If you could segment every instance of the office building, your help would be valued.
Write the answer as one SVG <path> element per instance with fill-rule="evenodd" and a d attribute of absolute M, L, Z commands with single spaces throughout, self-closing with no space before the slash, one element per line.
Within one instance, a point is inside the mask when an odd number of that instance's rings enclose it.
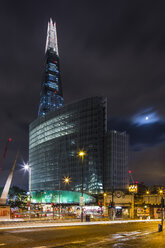
<path fill-rule="evenodd" d="M 41 95 L 38 116 L 39 117 L 30 124 L 29 133 L 29 161 L 31 168 L 31 186 L 33 202 L 41 201 L 44 199 L 45 202 L 60 202 L 59 197 L 64 203 L 75 201 L 81 196 L 82 186 L 82 162 L 78 154 L 81 149 L 86 152 L 83 163 L 83 185 L 84 197 L 87 203 L 94 200 L 91 195 L 102 194 L 105 190 L 112 190 L 112 185 L 118 189 L 125 189 L 127 186 L 128 139 L 126 134 L 117 133 L 113 132 L 107 133 L 107 103 L 106 98 L 97 96 L 85 99 L 65 105 L 63 105 L 63 98 L 61 81 L 60 77 L 59 60 L 56 31 L 56 27 L 51 19 L 48 25 L 48 29 L 46 47 L 46 61 L 44 67 L 44 73 L 41 90 Z M 63 182 L 65 177 L 70 178 L 70 184 L 67 185 Z M 56 192 L 61 192 L 58 197 Z"/>
<path fill-rule="evenodd" d="M 81 191 L 81 161 L 78 155 L 79 150 L 84 149 L 87 155 L 84 158 L 84 188 L 85 192 L 96 194 L 103 191 L 103 167 L 104 145 L 104 139 L 106 124 L 106 99 L 99 97 L 92 97 L 72 104 L 66 105 L 55 111 L 47 113 L 45 116 L 39 118 L 30 124 L 29 156 L 29 159 L 32 170 L 32 179 L 31 183 L 32 191 L 41 190 L 51 190 L 59 188 L 59 181 L 62 182 L 62 179 L 67 176 L 71 178 L 71 182 L 68 186 L 69 189 L 75 191 Z M 60 189 L 65 189 L 65 185 L 61 183 Z"/>
<path fill-rule="evenodd" d="M 104 171 L 104 190 L 107 192 L 118 190 L 127 190 L 128 188 L 128 156 L 129 150 L 128 152 L 129 144 L 129 138 L 126 132 L 109 131 L 105 136 L 105 150 Z"/>

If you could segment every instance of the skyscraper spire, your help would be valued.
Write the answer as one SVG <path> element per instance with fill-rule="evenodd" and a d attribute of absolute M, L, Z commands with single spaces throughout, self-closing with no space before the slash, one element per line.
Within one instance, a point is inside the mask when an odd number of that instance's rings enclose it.
<path fill-rule="evenodd" d="M 47 35 L 46 45 L 45 49 L 45 53 L 46 53 L 48 49 L 53 49 L 54 53 L 55 51 L 57 55 L 59 55 L 58 51 L 57 36 L 56 25 L 55 21 L 54 24 L 52 20 L 50 17 L 50 22 L 48 22 Z"/>
<path fill-rule="evenodd" d="M 49 112 L 59 108 L 63 106 L 63 97 L 61 81 L 59 63 L 59 58 L 57 40 L 56 23 L 53 23 L 52 19 L 51 18 L 49 23 L 48 21 L 47 38 L 46 40 L 45 57 L 44 74 L 41 88 L 40 101 L 39 109 L 38 113 L 38 117 L 46 115 Z"/>

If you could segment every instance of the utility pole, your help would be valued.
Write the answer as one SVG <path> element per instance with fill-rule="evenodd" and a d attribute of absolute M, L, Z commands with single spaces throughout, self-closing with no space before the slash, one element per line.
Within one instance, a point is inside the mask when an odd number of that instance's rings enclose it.
<path fill-rule="evenodd" d="M 134 199 L 135 195 L 133 191 L 132 196 L 132 219 L 134 219 L 134 205 L 135 207 Z"/>
<path fill-rule="evenodd" d="M 163 225 L 164 213 L 163 215 L 164 209 L 164 199 L 162 196 L 161 201 L 161 224 L 158 224 L 158 230 L 159 232 L 163 231 Z"/>
<path fill-rule="evenodd" d="M 115 209 L 114 196 L 114 185 L 113 183 L 112 190 L 112 219 L 114 222 L 115 214 Z"/>
<path fill-rule="evenodd" d="M 82 150 L 83 151 L 79 151 L 78 155 L 81 159 L 82 164 L 81 169 L 81 181 L 82 179 L 81 188 L 81 198 L 80 198 L 82 202 L 80 202 L 81 208 L 81 222 L 83 222 L 83 210 L 84 200 L 83 196 L 84 188 L 84 166 L 83 161 L 84 163 L 84 157 L 86 154 L 86 152 Z"/>
<path fill-rule="evenodd" d="M 163 215 L 164 209 L 164 200 L 162 196 L 161 203 L 161 211 L 162 215 L 161 213 L 161 220 L 162 230 L 163 232 L 163 225 L 164 213 Z"/>
<path fill-rule="evenodd" d="M 59 180 L 59 219 L 61 219 L 61 186 L 60 177 Z"/>

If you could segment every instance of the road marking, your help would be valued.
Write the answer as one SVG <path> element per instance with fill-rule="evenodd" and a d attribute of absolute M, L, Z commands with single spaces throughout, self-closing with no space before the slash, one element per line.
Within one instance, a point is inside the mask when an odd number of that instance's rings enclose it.
<path fill-rule="evenodd" d="M 78 244 L 86 242 L 84 241 L 75 241 L 71 242 L 66 244 Z"/>
<path fill-rule="evenodd" d="M 113 239 L 117 239 L 129 237 L 134 235 L 138 235 L 142 233 L 139 231 L 133 231 L 131 232 L 126 232 L 122 233 L 114 234 L 112 236 Z"/>
<path fill-rule="evenodd" d="M 60 246 L 60 247 L 63 246 L 74 244 L 78 244 L 86 242 L 84 241 L 72 241 L 74 242 L 69 242 L 60 244 L 58 245 L 57 243 L 57 247 Z M 31 248 L 53 248 L 56 246 L 52 245 L 54 246 L 50 245 L 47 245 L 49 246 L 45 246 L 33 247 Z"/>
<path fill-rule="evenodd" d="M 104 243 L 104 244 L 106 243 L 111 244 L 115 242 L 118 242 L 113 245 L 113 247 L 115 247 L 120 248 L 125 246 L 120 246 L 121 244 L 123 245 L 127 244 L 124 242 L 136 239 L 141 237 L 145 235 L 147 235 L 152 233 L 154 232 L 148 232 L 134 231 L 130 231 L 132 232 L 127 232 L 112 234 L 108 237 L 106 237 L 102 240 L 98 240 L 98 241 L 93 243 L 87 244 L 87 247 L 95 247 L 97 244 L 97 247 L 100 243 L 100 245 Z M 129 245 L 127 246 L 131 246 L 133 245 Z"/>
<path fill-rule="evenodd" d="M 6 232 L 8 233 L 20 233 L 33 232 L 44 231 L 44 229 L 43 228 L 37 229 L 33 229 L 29 228 L 31 229 L 26 229 L 18 230 L 20 229 L 16 230 L 18 229 L 14 230 L 10 230 Z"/>
<path fill-rule="evenodd" d="M 47 248 L 49 246 L 40 246 L 38 247 L 32 247 L 35 248 Z"/>

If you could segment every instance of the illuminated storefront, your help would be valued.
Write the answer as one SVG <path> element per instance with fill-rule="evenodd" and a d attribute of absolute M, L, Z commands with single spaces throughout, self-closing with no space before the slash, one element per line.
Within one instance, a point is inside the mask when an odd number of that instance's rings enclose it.
<path fill-rule="evenodd" d="M 61 191 L 55 190 L 57 191 L 48 191 L 32 192 L 32 197 L 31 202 L 34 203 L 43 203 L 41 204 L 47 203 L 64 204 L 79 204 L 80 200 L 81 193 L 77 192 L 67 191 Z M 87 204 L 95 203 L 96 201 L 96 200 L 93 196 L 85 194 L 83 194 L 84 199 L 84 203 Z"/>

